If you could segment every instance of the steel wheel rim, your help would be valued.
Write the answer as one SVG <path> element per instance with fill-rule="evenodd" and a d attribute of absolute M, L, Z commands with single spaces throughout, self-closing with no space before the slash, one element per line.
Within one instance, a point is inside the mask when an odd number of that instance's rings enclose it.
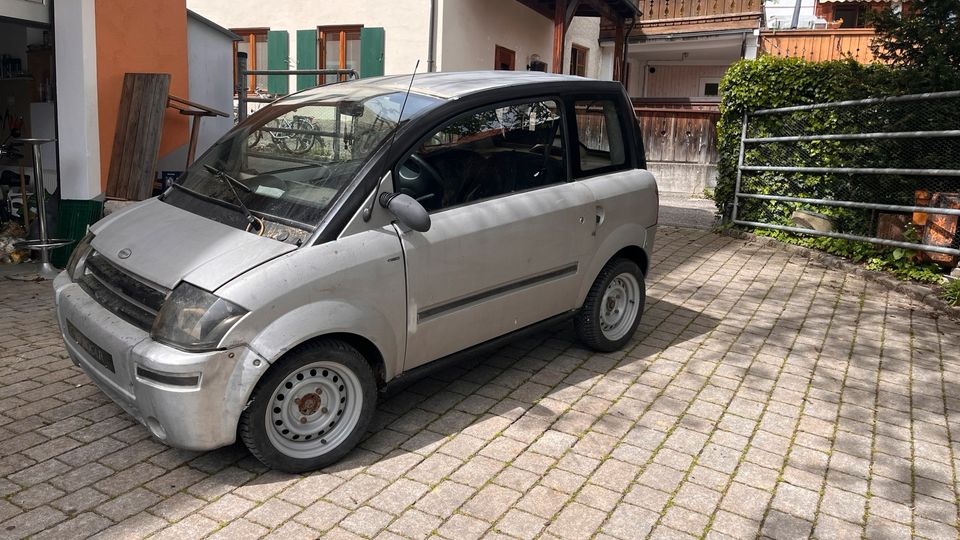
<path fill-rule="evenodd" d="M 320 361 L 309 364 L 289 373 L 275 389 L 266 408 L 265 417 L 267 436 L 274 447 L 282 453 L 293 458 L 306 459 L 317 457 L 335 449 L 352 433 L 359 420 L 364 396 L 359 379 L 353 371 L 343 365 L 326 361 Z"/>
<path fill-rule="evenodd" d="M 605 338 L 611 341 L 617 341 L 621 339 L 630 331 L 639 311 L 640 287 L 638 280 L 632 273 L 624 272 L 616 276 L 611 280 L 603 294 L 600 306 L 599 321 L 601 330 Z"/>

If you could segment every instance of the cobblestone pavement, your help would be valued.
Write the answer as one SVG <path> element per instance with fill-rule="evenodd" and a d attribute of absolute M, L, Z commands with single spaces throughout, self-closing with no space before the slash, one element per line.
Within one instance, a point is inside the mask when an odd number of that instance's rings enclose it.
<path fill-rule="evenodd" d="M 717 211 L 714 201 L 702 198 L 695 198 L 688 195 L 671 193 L 660 193 L 659 208 L 659 225 L 664 226 L 705 229 L 713 229 L 715 222 L 715 215 Z"/>
<path fill-rule="evenodd" d="M 573 344 L 568 324 L 517 343 L 477 363 L 442 372 L 382 401 L 372 434 L 345 461 L 327 470 L 304 476 L 267 471 L 238 446 L 202 454 L 171 449 L 154 441 L 66 359 L 54 324 L 49 284 L 0 283 L 0 537 L 196 538 L 426 537 L 433 534 L 454 540 L 485 537 L 637 538 L 734 537 L 904 538 L 914 535 L 935 538 L 956 538 L 960 422 L 960 328 L 955 321 L 935 319 L 900 295 L 767 247 L 700 231 L 661 229 L 643 324 L 627 352 L 595 355 Z"/>

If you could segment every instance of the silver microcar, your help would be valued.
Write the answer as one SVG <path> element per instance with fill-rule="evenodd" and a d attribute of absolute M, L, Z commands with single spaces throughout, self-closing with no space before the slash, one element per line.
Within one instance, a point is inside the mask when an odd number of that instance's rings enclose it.
<path fill-rule="evenodd" d="M 629 99 L 619 83 L 530 72 L 474 72 L 385 77 L 342 82 L 294 94 L 265 107 L 225 135 L 160 196 L 125 208 L 93 225 L 54 284 L 59 324 L 70 356 L 102 390 L 166 444 L 187 449 L 212 449 L 242 440 L 254 456 L 270 467 L 290 471 L 314 470 L 342 458 L 366 433 L 379 393 L 390 386 L 567 317 L 584 345 L 599 351 L 614 351 L 629 342 L 641 317 L 657 221 L 658 196 L 654 178 L 646 170 L 640 131 Z"/>

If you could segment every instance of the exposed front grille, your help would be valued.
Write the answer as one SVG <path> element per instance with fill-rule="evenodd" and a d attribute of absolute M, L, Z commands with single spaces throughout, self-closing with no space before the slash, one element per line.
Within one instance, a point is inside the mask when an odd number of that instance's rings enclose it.
<path fill-rule="evenodd" d="M 149 331 L 163 303 L 168 291 L 147 284 L 117 267 L 99 253 L 93 251 L 86 260 L 84 274 L 78 281 L 79 285 L 99 303 L 112 312 L 128 322 L 144 330 Z"/>
<path fill-rule="evenodd" d="M 98 363 L 110 371 L 115 372 L 114 362 L 111 354 L 106 351 L 94 343 L 77 329 L 69 320 L 66 324 L 68 333 L 71 338 Z"/>

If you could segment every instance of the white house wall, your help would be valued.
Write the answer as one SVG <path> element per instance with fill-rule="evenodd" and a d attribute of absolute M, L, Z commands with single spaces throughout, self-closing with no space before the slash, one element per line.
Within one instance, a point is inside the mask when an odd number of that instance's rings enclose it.
<path fill-rule="evenodd" d="M 421 59 L 420 70 L 426 70 L 428 52 L 429 0 L 404 1 L 370 0 L 359 2 L 341 2 L 309 0 L 272 2 L 265 3 L 261 0 L 187 0 L 187 8 L 226 28 L 266 27 L 275 31 L 287 31 L 290 37 L 289 44 L 290 69 L 296 69 L 296 31 L 331 25 L 361 25 L 369 27 L 383 27 L 385 32 L 385 74 L 410 73 L 417 61 Z"/>
<path fill-rule="evenodd" d="M 441 0 L 440 30 L 438 40 L 440 44 L 439 69 L 443 71 L 488 70 L 495 66 L 495 47 L 499 45 L 516 52 L 516 70 L 524 70 L 533 54 L 539 54 L 541 61 L 552 63 L 552 52 L 553 24 L 551 20 L 514 0 Z"/>
<path fill-rule="evenodd" d="M 587 63 L 585 76 L 591 78 L 600 78 L 601 50 L 599 43 L 600 23 L 600 17 L 575 17 L 572 22 L 567 32 L 564 53 L 564 74 L 570 74 L 570 51 L 574 44 L 588 49 L 587 56 Z"/>

